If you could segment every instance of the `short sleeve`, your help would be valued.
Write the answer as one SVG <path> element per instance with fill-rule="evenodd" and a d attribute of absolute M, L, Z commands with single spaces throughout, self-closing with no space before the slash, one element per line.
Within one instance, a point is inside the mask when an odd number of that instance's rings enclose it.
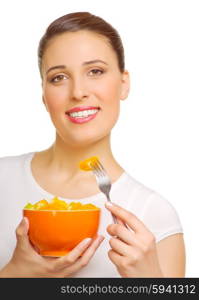
<path fill-rule="evenodd" d="M 174 234 L 179 233 L 183 233 L 183 229 L 178 215 L 175 209 L 171 204 L 171 203 L 158 194 L 159 193 L 153 192 L 155 193 L 152 193 L 147 202 L 145 208 L 142 218 L 142 220 L 149 230 L 155 235 L 156 241 L 157 242 L 158 242 L 168 236 Z"/>

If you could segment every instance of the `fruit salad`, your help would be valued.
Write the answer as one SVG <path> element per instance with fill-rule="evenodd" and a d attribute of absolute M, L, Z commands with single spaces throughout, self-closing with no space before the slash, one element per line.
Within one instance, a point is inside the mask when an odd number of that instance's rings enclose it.
<path fill-rule="evenodd" d="M 24 208 L 26 210 L 65 210 L 69 211 L 74 210 L 94 210 L 99 209 L 98 207 L 90 203 L 86 204 L 83 204 L 79 202 L 73 202 L 67 203 L 66 201 L 58 199 L 58 197 L 54 197 L 53 199 L 48 202 L 47 200 L 43 199 L 35 203 L 36 204 L 27 203 Z"/>
<path fill-rule="evenodd" d="M 81 170 L 82 169 L 84 171 L 91 171 L 92 169 L 92 165 L 93 165 L 100 160 L 99 159 L 97 156 L 94 156 L 92 157 L 80 162 L 79 166 Z"/>

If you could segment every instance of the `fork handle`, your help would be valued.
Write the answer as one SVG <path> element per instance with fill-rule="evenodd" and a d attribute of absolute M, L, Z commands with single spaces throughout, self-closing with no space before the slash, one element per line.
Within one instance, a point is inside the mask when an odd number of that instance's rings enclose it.
<path fill-rule="evenodd" d="M 118 224 L 118 221 L 116 217 L 111 213 L 114 224 Z M 108 193 L 106 195 L 108 201 L 112 203 L 112 202 Z M 124 222 L 124 226 L 128 229 L 128 227 Z"/>
<path fill-rule="evenodd" d="M 116 217 L 111 213 L 112 215 L 113 220 L 114 224 L 117 224 L 118 222 Z"/>
<path fill-rule="evenodd" d="M 117 224 L 118 222 L 116 217 L 111 213 L 114 224 Z M 111 201 L 109 194 L 106 194 L 107 199 L 110 203 Z"/>

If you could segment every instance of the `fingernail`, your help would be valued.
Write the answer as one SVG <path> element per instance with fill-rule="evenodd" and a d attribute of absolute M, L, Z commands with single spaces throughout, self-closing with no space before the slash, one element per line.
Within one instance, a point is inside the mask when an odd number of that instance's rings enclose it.
<path fill-rule="evenodd" d="M 81 245 L 83 246 L 91 242 L 92 238 L 87 238 L 85 239 L 81 242 Z"/>
<path fill-rule="evenodd" d="M 109 201 L 106 201 L 105 204 L 106 206 L 111 207 L 113 206 L 113 203 Z"/>

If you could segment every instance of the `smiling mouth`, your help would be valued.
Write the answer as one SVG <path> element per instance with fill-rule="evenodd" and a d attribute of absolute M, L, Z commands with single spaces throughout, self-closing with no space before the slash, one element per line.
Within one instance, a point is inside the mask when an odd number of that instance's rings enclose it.
<path fill-rule="evenodd" d="M 78 124 L 82 124 L 90 121 L 94 119 L 98 113 L 100 109 L 99 107 L 90 107 L 90 106 L 85 107 L 87 106 L 83 107 L 76 107 L 66 112 L 66 114 L 69 120 L 74 123 Z"/>
<path fill-rule="evenodd" d="M 90 116 L 94 115 L 101 109 L 98 107 L 89 107 L 89 109 L 85 108 L 75 108 L 70 111 L 66 112 L 66 114 L 72 118 L 86 118 Z"/>

